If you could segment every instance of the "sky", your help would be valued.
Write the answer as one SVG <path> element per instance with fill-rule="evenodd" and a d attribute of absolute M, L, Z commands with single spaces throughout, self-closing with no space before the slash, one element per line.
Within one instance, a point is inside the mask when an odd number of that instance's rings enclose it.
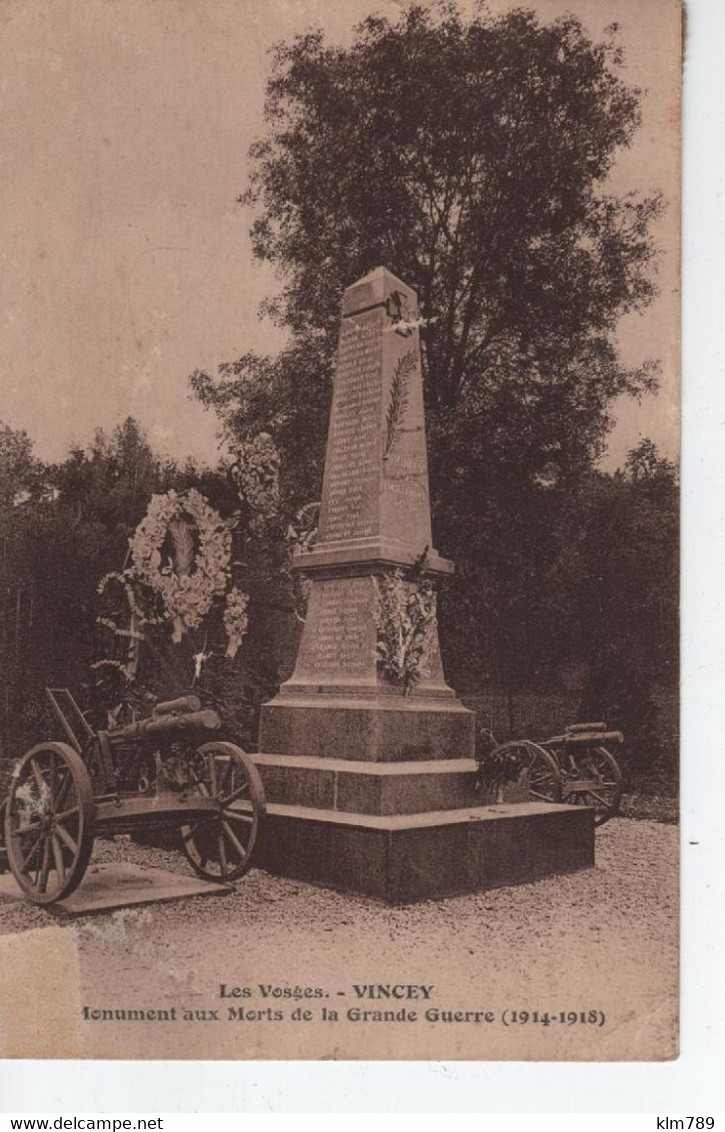
<path fill-rule="evenodd" d="M 261 300 L 280 287 L 271 268 L 253 261 L 248 233 L 252 216 L 235 201 L 247 182 L 249 144 L 263 133 L 263 98 L 272 44 L 321 23 L 332 41 L 350 42 L 354 24 L 378 9 L 392 18 L 400 3 L 377 4 L 372 0 L 6 0 L 0 6 L 0 170 L 5 188 L 0 224 L 0 420 L 29 432 L 42 459 L 61 459 L 72 443 L 88 443 L 98 425 L 108 430 L 130 413 L 142 423 L 157 451 L 216 462 L 216 421 L 188 396 L 188 376 L 196 367 L 210 371 L 250 350 L 274 354 L 284 342 L 284 333 L 257 315 Z M 535 6 L 543 20 L 573 11 L 596 39 L 610 22 L 619 21 L 626 58 L 624 78 L 645 89 L 643 123 L 633 147 L 619 158 L 610 186 L 617 191 L 662 189 L 669 207 L 654 232 L 661 249 L 658 298 L 644 316 L 628 316 L 619 327 L 620 349 L 628 364 L 659 357 L 662 364 L 661 393 L 639 405 L 629 400 L 618 404 L 607 464 L 614 467 L 643 435 L 649 435 L 670 458 L 678 452 L 679 332 L 679 19 L 675 0 L 543 0 Z M 494 13 L 511 5 L 490 0 Z"/>

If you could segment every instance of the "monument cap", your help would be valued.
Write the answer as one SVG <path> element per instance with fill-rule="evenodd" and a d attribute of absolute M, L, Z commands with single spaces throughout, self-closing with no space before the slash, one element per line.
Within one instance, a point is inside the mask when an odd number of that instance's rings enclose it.
<path fill-rule="evenodd" d="M 417 292 L 400 280 L 388 269 L 382 266 L 376 268 L 346 289 L 343 296 L 342 309 L 343 317 L 359 313 L 362 311 L 389 304 L 392 296 L 398 296 L 400 304 L 411 313 L 417 309 Z"/>

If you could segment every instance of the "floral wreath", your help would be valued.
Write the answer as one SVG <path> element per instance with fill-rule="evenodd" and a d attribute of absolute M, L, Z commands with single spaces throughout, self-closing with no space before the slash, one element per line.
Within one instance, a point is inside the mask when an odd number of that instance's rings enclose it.
<path fill-rule="evenodd" d="M 376 656 L 378 663 L 391 679 L 402 686 L 403 695 L 408 695 L 421 680 L 430 675 L 430 667 L 437 637 L 436 591 L 429 577 L 406 580 L 399 567 L 390 574 L 372 578 L 375 591 L 377 630 Z"/>
<path fill-rule="evenodd" d="M 178 643 L 187 629 L 197 628 L 209 611 L 214 599 L 225 595 L 230 577 L 231 532 L 218 514 L 195 488 L 181 494 L 171 490 L 163 495 L 153 495 L 144 518 L 138 526 L 130 542 L 134 571 L 137 577 L 159 594 L 174 624 L 173 639 Z M 187 571 L 179 571 L 170 557 L 164 563 L 161 550 L 175 522 L 192 526 L 198 534 L 198 548 Z"/>

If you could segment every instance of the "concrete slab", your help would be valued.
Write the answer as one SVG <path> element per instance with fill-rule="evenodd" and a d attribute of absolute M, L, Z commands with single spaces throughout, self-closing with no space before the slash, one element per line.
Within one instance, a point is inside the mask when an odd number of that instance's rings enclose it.
<path fill-rule="evenodd" d="M 548 875 L 569 873 L 594 866 L 594 810 L 583 807 L 537 803 L 513 803 L 416 814 L 376 815 L 332 811 L 270 803 L 258 865 L 270 872 L 344 891 L 355 892 L 394 905 L 531 882 Z"/>
<path fill-rule="evenodd" d="M 65 900 L 52 905 L 47 909 L 67 915 L 84 915 L 142 904 L 161 902 L 193 896 L 226 894 L 233 890 L 231 885 L 209 882 L 192 875 L 175 874 L 158 868 L 145 868 L 129 863 L 98 863 L 90 866 L 79 888 Z M 10 872 L 0 875 L 0 898 L 15 900 L 27 899 Z"/>

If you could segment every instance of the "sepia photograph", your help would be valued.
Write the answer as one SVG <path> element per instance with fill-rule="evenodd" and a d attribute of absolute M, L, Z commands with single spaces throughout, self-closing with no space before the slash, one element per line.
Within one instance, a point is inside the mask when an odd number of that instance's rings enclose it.
<path fill-rule="evenodd" d="M 680 211 L 683 18 L 679 0 L 297 1 L 279 6 L 258 0 L 11 0 L 3 6 L 0 149 L 4 170 L 0 439 L 0 1041 L 3 1058 L 72 1059 L 663 1062 L 679 1051 Z"/>

